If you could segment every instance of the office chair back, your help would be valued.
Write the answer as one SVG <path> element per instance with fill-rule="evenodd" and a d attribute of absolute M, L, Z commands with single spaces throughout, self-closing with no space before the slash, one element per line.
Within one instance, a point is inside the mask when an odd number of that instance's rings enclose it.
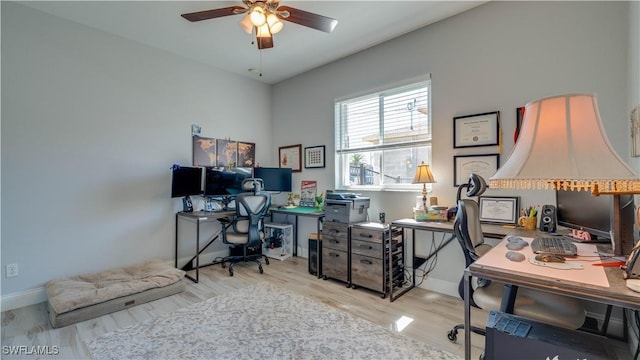
<path fill-rule="evenodd" d="M 236 196 L 236 216 L 233 222 L 233 232 L 229 233 L 223 239 L 225 243 L 234 244 L 254 244 L 261 241 L 264 236 L 262 232 L 263 226 L 263 219 L 267 214 L 271 205 L 271 194 L 262 190 L 262 179 L 249 178 L 244 180 L 242 184 L 242 189 L 252 191 L 241 193 Z"/>

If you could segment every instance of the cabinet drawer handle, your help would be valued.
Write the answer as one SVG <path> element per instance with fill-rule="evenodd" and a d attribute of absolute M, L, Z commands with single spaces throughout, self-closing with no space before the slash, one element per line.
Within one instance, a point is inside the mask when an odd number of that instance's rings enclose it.
<path fill-rule="evenodd" d="M 341 255 L 336 253 L 331 252 L 330 251 L 329 256 L 335 257 L 339 257 Z"/>
<path fill-rule="evenodd" d="M 371 238 L 374 236 L 371 234 L 361 233 L 360 236 L 363 237 Z"/>
<path fill-rule="evenodd" d="M 361 258 L 360 263 L 371 265 L 373 264 L 373 262 L 369 260 L 363 259 L 362 260 Z"/>
<path fill-rule="evenodd" d="M 340 232 L 339 230 L 335 229 L 331 229 L 330 232 L 336 234 Z"/>
<path fill-rule="evenodd" d="M 360 248 L 368 249 L 371 250 L 372 248 L 373 247 L 364 244 L 360 244 Z"/>
<path fill-rule="evenodd" d="M 330 243 L 339 244 L 340 242 L 341 241 L 335 240 L 329 240 Z"/>

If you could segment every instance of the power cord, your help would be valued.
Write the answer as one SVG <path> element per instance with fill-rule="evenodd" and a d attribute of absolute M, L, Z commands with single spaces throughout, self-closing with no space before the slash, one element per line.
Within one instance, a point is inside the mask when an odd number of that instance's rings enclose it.
<path fill-rule="evenodd" d="M 435 251 L 440 248 L 446 240 L 446 234 L 443 234 L 438 244 L 436 244 L 435 233 L 432 232 L 432 239 L 430 249 L 430 254 L 434 254 L 430 260 L 424 262 L 421 266 L 422 268 L 415 269 L 421 271 L 421 281 L 415 286 L 420 286 L 424 281 L 427 276 L 436 268 L 438 257 L 438 253 Z M 418 274 L 415 275 L 418 276 Z"/>

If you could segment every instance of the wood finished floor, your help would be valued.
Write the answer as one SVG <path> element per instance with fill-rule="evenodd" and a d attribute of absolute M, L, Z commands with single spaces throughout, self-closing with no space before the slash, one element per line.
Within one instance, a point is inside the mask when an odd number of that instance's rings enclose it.
<path fill-rule="evenodd" d="M 450 352 L 462 358 L 464 354 L 464 332 L 458 333 L 458 343 L 451 343 L 447 338 L 447 333 L 453 325 L 463 322 L 463 303 L 460 299 L 418 288 L 413 289 L 391 304 L 388 298 L 381 299 L 378 294 L 362 289 L 350 289 L 338 281 L 318 279 L 307 272 L 307 260 L 302 258 L 291 258 L 284 261 L 272 260 L 260 275 L 255 264 L 240 264 L 235 267 L 234 276 L 230 277 L 227 271 L 219 266 L 202 267 L 198 285 L 186 279 L 187 286 L 184 292 L 125 310 L 54 330 L 49 323 L 46 304 L 42 303 L 8 311 L 2 312 L 2 346 L 56 346 L 59 350 L 58 356 L 41 356 L 46 359 L 86 359 L 90 357 L 83 341 L 178 309 L 262 281 L 269 282 L 345 311 L 390 329 L 397 329 L 396 321 L 404 316 L 414 320 L 400 333 Z M 472 358 L 477 359 L 484 346 L 484 337 L 472 334 Z M 486 321 L 487 313 L 473 308 L 472 323 L 481 327 Z M 37 359 L 34 355 L 18 357 L 2 353 L 1 359 L 13 359 L 20 358 Z M 275 308 L 264 311 L 287 311 Z"/>

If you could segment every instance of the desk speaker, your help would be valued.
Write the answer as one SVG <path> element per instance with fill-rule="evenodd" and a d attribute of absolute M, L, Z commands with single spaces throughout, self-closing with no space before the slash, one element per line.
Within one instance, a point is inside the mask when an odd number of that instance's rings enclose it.
<path fill-rule="evenodd" d="M 555 232 L 557 224 L 557 214 L 556 207 L 552 205 L 543 205 L 541 212 L 540 230 L 544 232 Z"/>
<path fill-rule="evenodd" d="M 312 233 L 309 237 L 309 242 L 308 270 L 311 275 L 321 276 L 322 262 L 322 253 L 321 238 L 316 233 Z"/>

